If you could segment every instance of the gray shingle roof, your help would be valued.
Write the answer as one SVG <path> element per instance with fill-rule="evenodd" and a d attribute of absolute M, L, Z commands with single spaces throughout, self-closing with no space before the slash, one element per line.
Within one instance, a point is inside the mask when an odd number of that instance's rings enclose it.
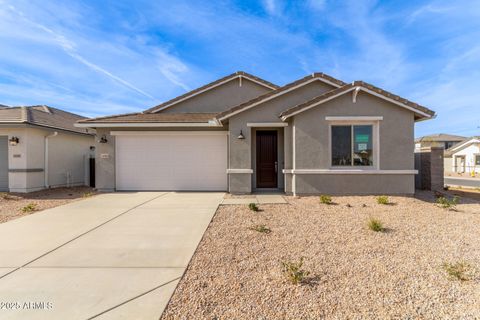
<path fill-rule="evenodd" d="M 73 125 L 80 120 L 87 119 L 85 117 L 58 109 L 42 105 L 38 106 L 24 106 L 0 108 L 0 124 L 28 124 L 70 131 L 78 133 L 86 133 L 85 128 L 78 128 Z"/>

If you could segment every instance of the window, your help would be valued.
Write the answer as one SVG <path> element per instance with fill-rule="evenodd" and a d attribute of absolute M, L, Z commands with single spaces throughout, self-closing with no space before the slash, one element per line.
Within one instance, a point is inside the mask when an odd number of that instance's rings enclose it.
<path fill-rule="evenodd" d="M 480 155 L 476 155 L 475 158 L 475 164 L 476 166 L 480 166 Z"/>
<path fill-rule="evenodd" d="M 449 142 L 445 142 L 444 145 L 444 149 L 448 149 L 450 148 L 458 142 L 455 141 L 447 141 Z"/>
<path fill-rule="evenodd" d="M 373 166 L 373 125 L 332 125 L 331 130 L 332 166 Z"/>

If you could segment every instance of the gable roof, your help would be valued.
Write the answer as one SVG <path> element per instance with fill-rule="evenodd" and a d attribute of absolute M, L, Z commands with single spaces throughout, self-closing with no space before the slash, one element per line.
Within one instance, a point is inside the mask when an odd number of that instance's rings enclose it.
<path fill-rule="evenodd" d="M 448 149 L 448 153 L 451 155 L 456 152 L 457 152 L 474 143 L 480 143 L 480 136 L 475 136 L 468 138 L 456 144 L 450 148 Z"/>
<path fill-rule="evenodd" d="M 217 113 L 145 113 L 139 112 L 137 113 L 123 114 L 110 116 L 100 117 L 92 119 L 86 119 L 78 121 L 79 124 L 86 123 L 134 123 L 207 123 L 213 120 L 216 114 Z"/>
<path fill-rule="evenodd" d="M 81 129 L 74 126 L 75 122 L 79 120 L 86 119 L 85 117 L 58 109 L 42 105 L 36 106 L 23 106 L 0 108 L 0 124 L 28 124 L 69 131 L 77 133 L 88 134 L 85 129 Z"/>
<path fill-rule="evenodd" d="M 462 141 L 466 139 L 466 137 L 462 136 L 440 133 L 438 134 L 427 135 L 416 139 L 415 140 L 416 143 L 421 142 L 443 142 L 458 141 L 458 142 Z"/>
<path fill-rule="evenodd" d="M 212 89 L 219 86 L 223 84 L 239 78 L 245 78 L 251 81 L 273 90 L 278 88 L 279 86 L 260 78 L 242 71 L 238 71 L 236 72 L 212 82 L 174 98 L 161 104 L 151 108 L 144 111 L 144 113 L 155 113 L 170 107 L 178 103 L 191 98 L 199 94 Z"/>
<path fill-rule="evenodd" d="M 346 85 L 346 83 L 340 80 L 330 76 L 323 73 L 314 73 L 310 75 L 278 88 L 270 92 L 268 92 L 242 104 L 238 105 L 218 114 L 216 118 L 221 121 L 226 119 L 234 115 L 249 109 L 259 104 L 267 101 L 303 86 L 315 81 L 321 81 L 325 83 L 329 84 L 337 88 Z"/>
<path fill-rule="evenodd" d="M 363 91 L 400 106 L 413 111 L 416 115 L 418 120 L 432 118 L 435 114 L 435 112 L 427 108 L 384 90 L 362 81 L 356 81 L 354 82 L 343 86 L 325 93 L 311 100 L 291 108 L 281 113 L 280 116 L 284 121 L 290 117 L 340 96 L 349 92 L 355 91 L 357 95 L 359 91 Z"/>

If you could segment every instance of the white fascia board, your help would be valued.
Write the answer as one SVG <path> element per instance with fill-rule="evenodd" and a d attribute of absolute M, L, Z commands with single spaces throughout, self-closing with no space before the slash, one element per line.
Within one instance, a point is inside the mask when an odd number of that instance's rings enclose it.
<path fill-rule="evenodd" d="M 264 122 L 260 123 L 260 122 L 258 123 L 247 123 L 247 127 L 287 127 L 288 125 L 288 123 L 282 122 Z"/>
<path fill-rule="evenodd" d="M 351 169 L 287 169 L 282 172 L 287 174 L 327 174 L 350 175 L 361 175 L 365 174 L 390 175 L 395 174 L 399 175 L 408 174 L 417 174 L 419 170 L 373 170 Z"/>
<path fill-rule="evenodd" d="M 473 143 L 480 143 L 480 140 L 476 139 L 471 139 L 463 143 L 462 144 L 455 147 L 451 147 L 453 148 L 447 150 L 451 151 L 458 150 L 458 149 L 462 149 L 468 145 L 472 144 Z"/>
<path fill-rule="evenodd" d="M 383 116 L 327 116 L 326 115 L 325 120 L 330 121 L 379 121 L 383 120 Z"/>
<path fill-rule="evenodd" d="M 218 124 L 214 121 L 206 123 L 92 123 L 74 123 L 74 127 L 87 128 L 120 127 L 221 127 L 223 126 Z"/>
<path fill-rule="evenodd" d="M 163 110 L 181 102 L 182 102 L 196 96 L 210 90 L 236 79 L 245 78 L 251 81 L 268 88 L 273 90 L 276 89 L 276 88 L 251 78 L 245 75 L 237 75 L 237 76 L 227 79 L 214 85 L 194 93 L 187 96 L 181 99 L 175 101 L 169 104 L 153 110 L 152 109 L 151 113 L 155 113 L 159 111 Z"/>
<path fill-rule="evenodd" d="M 204 135 L 204 136 L 208 135 L 213 136 L 224 135 L 228 135 L 228 131 L 111 131 L 109 135 L 116 136 L 141 136 L 164 135 L 181 135 L 185 136 L 190 135 Z"/>
<path fill-rule="evenodd" d="M 358 90 L 359 87 L 361 91 L 364 91 L 370 94 L 392 103 L 409 110 L 413 112 L 421 115 L 427 118 L 432 118 L 432 116 L 419 110 L 413 108 L 408 106 L 401 102 L 384 96 L 373 91 L 367 88 L 356 86 L 358 87 L 353 87 L 347 90 L 323 100 L 301 109 L 291 114 L 282 117 L 281 119 L 284 121 L 289 118 L 299 113 L 303 112 L 319 105 L 327 102 L 338 97 L 354 90 Z"/>
<path fill-rule="evenodd" d="M 317 77 L 300 84 L 297 85 L 286 90 L 273 95 L 252 104 L 246 107 L 236 111 L 221 118 L 219 118 L 220 121 L 224 120 L 244 111 L 252 108 L 260 104 L 270 100 L 287 93 L 298 88 L 302 87 L 315 81 L 321 81 L 329 84 L 335 87 L 335 88 L 339 88 L 340 86 L 339 85 L 322 78 Z"/>

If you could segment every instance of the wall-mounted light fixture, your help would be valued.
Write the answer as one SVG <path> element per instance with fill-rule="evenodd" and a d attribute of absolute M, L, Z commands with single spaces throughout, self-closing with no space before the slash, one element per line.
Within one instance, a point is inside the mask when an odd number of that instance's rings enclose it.
<path fill-rule="evenodd" d="M 11 146 L 16 146 L 19 142 L 19 138 L 14 136 L 13 136 L 8 140 Z"/>
<path fill-rule="evenodd" d="M 243 134 L 242 130 L 241 129 L 239 136 L 237 138 L 241 140 L 245 139 L 244 135 Z"/>
<path fill-rule="evenodd" d="M 108 141 L 105 134 L 103 135 L 102 136 L 98 142 L 101 143 L 107 143 Z"/>

